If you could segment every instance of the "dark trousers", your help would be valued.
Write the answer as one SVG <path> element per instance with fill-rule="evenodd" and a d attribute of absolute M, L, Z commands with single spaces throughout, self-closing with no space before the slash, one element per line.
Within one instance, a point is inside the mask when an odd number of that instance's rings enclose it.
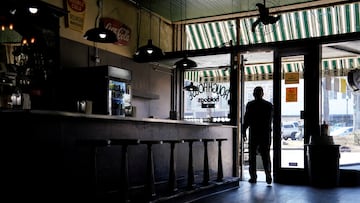
<path fill-rule="evenodd" d="M 271 169 L 270 150 L 270 143 L 267 141 L 251 140 L 251 138 L 250 137 L 249 150 L 249 169 L 250 177 L 251 179 L 255 179 L 257 178 L 256 171 L 256 158 L 257 152 L 259 152 L 262 158 L 263 165 L 266 176 L 271 176 Z"/>

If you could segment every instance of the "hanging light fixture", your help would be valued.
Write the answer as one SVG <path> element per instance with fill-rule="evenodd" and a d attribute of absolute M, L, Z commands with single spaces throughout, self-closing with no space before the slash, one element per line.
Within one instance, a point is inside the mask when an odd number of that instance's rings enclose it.
<path fill-rule="evenodd" d="M 102 12 L 103 4 L 102 0 L 97 0 L 98 12 L 98 14 L 95 21 L 95 28 L 89 30 L 85 33 L 84 38 L 90 41 L 104 43 L 113 43 L 117 41 L 117 37 L 115 33 L 114 32 L 110 30 L 105 28 L 103 23 L 99 21 L 102 16 Z"/>
<path fill-rule="evenodd" d="M 196 62 L 192 60 L 187 57 L 187 52 L 184 57 L 180 60 L 176 62 L 175 63 L 174 65 L 178 68 L 188 69 L 192 68 L 197 67 L 197 63 Z M 187 17 L 187 11 L 186 13 L 187 9 L 187 0 L 185 0 L 185 21 Z M 183 47 L 182 38 L 183 40 L 182 33 L 184 32 L 181 32 L 181 47 Z M 186 22 L 184 28 L 186 29 Z M 186 53 L 186 49 L 185 47 L 185 51 Z"/>
<path fill-rule="evenodd" d="M 149 10 L 150 16 L 150 27 L 149 25 L 150 31 L 150 39 L 149 39 L 147 44 L 143 46 L 138 48 L 133 57 L 134 61 L 139 62 L 147 62 L 156 61 L 163 57 L 164 55 L 162 49 L 153 45 L 151 37 L 151 28 L 152 20 L 151 0 L 149 3 L 150 12 Z M 159 43 L 160 41 L 160 22 L 159 24 Z M 141 12 L 139 17 L 141 18 Z"/>
<path fill-rule="evenodd" d="M 189 82 L 191 83 L 183 88 L 183 89 L 187 91 L 199 91 L 199 90 L 198 86 L 196 86 L 192 83 L 194 82 Z"/>
<path fill-rule="evenodd" d="M 197 63 L 194 61 L 190 59 L 185 55 L 185 57 L 180 60 L 176 62 L 175 61 L 175 66 L 177 67 L 184 68 L 184 69 L 197 67 Z"/>
<path fill-rule="evenodd" d="M 159 59 L 164 55 L 162 50 L 158 47 L 154 46 L 151 39 L 149 39 L 148 42 L 148 44 L 137 49 L 137 50 L 134 55 L 134 61 L 139 62 L 146 62 L 155 61 Z"/>

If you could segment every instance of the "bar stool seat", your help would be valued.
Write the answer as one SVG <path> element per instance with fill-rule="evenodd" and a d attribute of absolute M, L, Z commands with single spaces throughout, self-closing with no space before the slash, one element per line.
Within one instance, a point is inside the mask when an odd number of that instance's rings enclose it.
<path fill-rule="evenodd" d="M 176 167 L 174 155 L 175 148 L 175 144 L 180 143 L 184 143 L 184 140 L 165 140 L 162 142 L 167 143 L 171 144 L 170 145 L 171 152 L 170 157 L 170 166 L 169 173 L 168 188 L 170 193 L 176 192 L 178 190 L 177 186 L 176 173 Z"/>
<path fill-rule="evenodd" d="M 145 187 L 146 197 L 151 200 L 156 196 L 155 184 L 154 169 L 153 156 L 152 149 L 152 145 L 157 144 L 163 144 L 163 141 L 161 140 L 140 140 L 140 144 L 146 144 L 147 146 L 147 163 L 146 178 Z"/>
<path fill-rule="evenodd" d="M 184 139 L 184 142 L 188 142 L 189 146 L 188 163 L 188 176 L 187 185 L 188 189 L 193 189 L 195 187 L 194 180 L 195 179 L 194 176 L 193 159 L 193 149 L 192 147 L 194 142 L 200 142 L 203 140 L 201 139 Z"/>
<path fill-rule="evenodd" d="M 229 139 L 226 138 L 219 138 L 215 140 L 218 142 L 218 166 L 217 181 L 222 181 L 223 179 L 223 171 L 222 156 L 221 145 L 222 141 L 225 141 Z"/>
<path fill-rule="evenodd" d="M 208 185 L 209 183 L 210 178 L 209 169 L 208 152 L 208 142 L 213 142 L 216 140 L 214 139 L 202 139 L 202 141 L 204 145 L 204 161 L 203 178 L 203 185 Z"/>
<path fill-rule="evenodd" d="M 125 202 L 130 202 L 129 195 L 129 184 L 128 165 L 128 146 L 131 145 L 136 145 L 140 144 L 140 140 L 138 139 L 111 139 L 110 141 L 110 145 L 114 146 L 119 145 L 122 147 L 122 155 L 120 173 L 120 180 L 121 182 L 120 187 L 120 191 L 122 195 L 121 199 Z"/>

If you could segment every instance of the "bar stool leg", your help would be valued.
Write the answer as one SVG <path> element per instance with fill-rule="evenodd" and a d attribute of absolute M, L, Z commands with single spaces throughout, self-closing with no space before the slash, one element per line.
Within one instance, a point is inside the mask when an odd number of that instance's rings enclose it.
<path fill-rule="evenodd" d="M 217 181 L 222 181 L 223 179 L 223 171 L 222 156 L 221 146 L 221 142 L 225 140 L 223 139 L 217 139 L 218 143 L 218 168 Z"/>
<path fill-rule="evenodd" d="M 141 141 L 137 139 L 111 139 L 110 141 L 110 145 L 113 146 L 121 146 L 121 158 L 120 179 L 120 183 L 119 188 L 120 192 L 120 198 L 121 202 L 130 202 L 130 193 L 129 170 L 128 165 L 129 161 L 128 156 L 128 147 L 131 145 L 138 145 Z"/>
<path fill-rule="evenodd" d="M 170 192 L 174 192 L 177 191 L 176 173 L 175 166 L 174 151 L 175 147 L 175 143 L 171 143 L 171 147 L 170 162 L 169 181 L 169 188 Z"/>
<path fill-rule="evenodd" d="M 204 185 L 208 185 L 210 177 L 209 176 L 209 171 L 208 154 L 208 150 L 207 146 L 208 142 L 207 141 L 203 141 L 204 145 L 204 161 L 203 182 Z"/>
<path fill-rule="evenodd" d="M 98 149 L 101 147 L 105 147 L 109 146 L 109 140 L 77 140 L 76 143 L 79 146 L 83 146 L 89 149 L 90 151 L 90 164 L 89 162 L 90 169 L 89 173 L 90 177 L 89 182 L 86 181 L 86 185 L 84 185 L 84 192 L 89 192 L 90 190 L 90 192 L 95 195 L 90 197 L 93 198 L 99 198 L 103 191 L 100 191 L 100 189 L 104 189 L 99 186 L 98 173 L 98 167 L 97 159 Z"/>
<path fill-rule="evenodd" d="M 130 202 L 129 195 L 129 187 L 128 168 L 128 145 L 124 144 L 122 147 L 122 157 L 120 173 L 121 173 L 121 185 L 120 187 L 122 195 L 122 200 L 125 202 Z"/>
<path fill-rule="evenodd" d="M 189 149 L 188 166 L 188 182 L 187 184 L 188 188 L 193 188 L 195 186 L 194 183 L 194 177 L 193 160 L 193 155 L 192 146 L 193 142 L 191 141 L 189 141 Z"/>
<path fill-rule="evenodd" d="M 93 166 L 92 168 L 93 182 L 93 186 L 94 194 L 96 194 L 96 198 L 99 194 L 97 193 L 99 193 L 98 188 L 98 184 L 97 167 L 97 152 L 98 148 L 96 146 L 92 146 L 91 149 L 91 159 L 92 159 L 91 161 Z"/>
<path fill-rule="evenodd" d="M 152 144 L 147 144 L 148 155 L 147 162 L 147 168 L 146 181 L 146 185 L 145 187 L 147 196 L 151 199 L 155 197 L 156 196 L 155 187 L 154 167 L 153 158 L 152 148 Z"/>

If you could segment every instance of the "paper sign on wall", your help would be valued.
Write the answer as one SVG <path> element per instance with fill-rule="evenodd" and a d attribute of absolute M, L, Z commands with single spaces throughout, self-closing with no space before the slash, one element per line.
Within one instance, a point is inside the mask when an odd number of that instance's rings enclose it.
<path fill-rule="evenodd" d="M 288 72 L 290 73 L 285 73 L 285 84 L 299 84 L 299 73 L 297 72 Z"/>
<path fill-rule="evenodd" d="M 105 28 L 108 29 L 112 31 L 116 34 L 118 41 L 114 43 L 116 44 L 119 45 L 128 45 L 131 35 L 131 30 L 128 26 L 121 22 L 115 19 L 107 17 L 103 18 L 102 17 L 99 21 L 103 23 Z"/>
<path fill-rule="evenodd" d="M 66 19 L 65 17 L 65 23 L 66 27 L 68 27 L 74 30 L 81 32 L 83 31 L 85 17 L 86 3 L 84 0 L 64 0 L 65 9 L 66 8 L 69 12 L 67 15 Z"/>
<path fill-rule="evenodd" d="M 342 78 L 341 79 L 341 90 L 340 88 L 341 93 L 345 94 L 346 93 L 346 89 L 347 85 L 346 79 Z"/>
<path fill-rule="evenodd" d="M 297 87 L 292 87 L 290 88 L 286 88 L 286 102 L 297 102 Z"/>

